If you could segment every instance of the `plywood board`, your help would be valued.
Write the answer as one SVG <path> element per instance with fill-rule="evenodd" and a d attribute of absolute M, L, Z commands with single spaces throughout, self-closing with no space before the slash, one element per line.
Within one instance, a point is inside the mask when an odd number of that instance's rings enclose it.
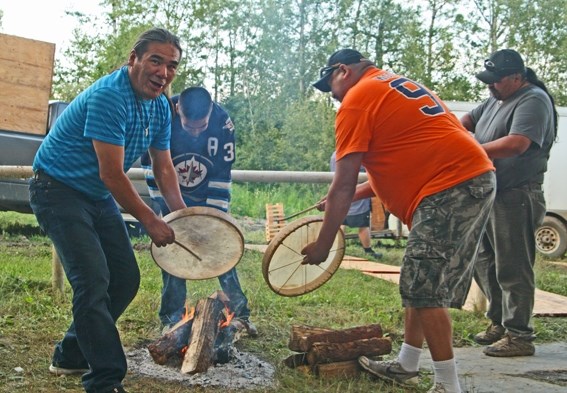
<path fill-rule="evenodd" d="M 368 261 L 361 258 L 349 256 L 345 256 L 341 264 L 341 268 L 346 269 L 355 269 L 360 271 L 367 275 L 385 280 L 399 285 L 399 275 L 400 267 L 381 263 Z M 536 288 L 533 315 L 537 317 L 567 317 L 567 297 L 537 289 Z M 463 309 L 469 311 L 481 311 L 486 310 L 486 300 L 479 288 L 474 279 Z"/>
<path fill-rule="evenodd" d="M 38 134 L 45 134 L 47 121 L 49 99 L 51 91 L 55 50 L 55 44 L 8 35 L 0 33 L 0 129 L 10 131 Z"/>

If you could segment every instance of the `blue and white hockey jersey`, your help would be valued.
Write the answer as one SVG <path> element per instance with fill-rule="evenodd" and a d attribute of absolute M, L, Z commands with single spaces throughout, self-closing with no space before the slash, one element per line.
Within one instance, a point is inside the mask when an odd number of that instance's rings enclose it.
<path fill-rule="evenodd" d="M 219 105 L 213 102 L 213 106 L 207 129 L 195 137 L 183 129 L 178 115 L 172 121 L 172 128 L 170 150 L 173 163 L 176 171 L 181 192 L 187 206 L 204 206 L 213 207 L 226 212 L 229 208 L 231 185 L 231 169 L 235 159 L 235 143 L 234 126 L 227 112 Z M 142 167 L 145 172 L 151 199 L 162 198 L 152 173 L 150 156 L 147 152 L 142 158 Z M 172 101 L 176 104 L 179 96 L 173 96 Z"/>

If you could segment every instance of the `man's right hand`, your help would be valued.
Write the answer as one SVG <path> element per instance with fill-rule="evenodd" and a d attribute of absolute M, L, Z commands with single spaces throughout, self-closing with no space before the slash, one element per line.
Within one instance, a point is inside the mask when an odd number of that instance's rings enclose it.
<path fill-rule="evenodd" d="M 155 245 L 158 247 L 162 247 L 172 243 L 175 241 L 175 234 L 173 228 L 167 223 L 163 220 L 156 216 L 154 221 L 145 225 L 144 224 L 145 229 Z"/>

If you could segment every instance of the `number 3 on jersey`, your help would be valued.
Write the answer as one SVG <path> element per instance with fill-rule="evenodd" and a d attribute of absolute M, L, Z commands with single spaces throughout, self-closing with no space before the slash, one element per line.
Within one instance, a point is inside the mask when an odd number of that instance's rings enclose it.
<path fill-rule="evenodd" d="M 426 115 L 433 116 L 445 112 L 444 108 L 436 98 L 429 91 L 419 84 L 411 80 L 402 77 L 394 80 L 390 82 L 390 86 L 395 89 L 399 92 L 406 97 L 410 99 L 418 99 L 425 96 L 429 97 L 435 105 L 429 106 L 425 105 L 419 109 Z"/>
<path fill-rule="evenodd" d="M 224 154 L 223 159 L 226 162 L 233 162 L 235 158 L 234 151 L 234 142 L 228 142 L 223 145 Z M 214 157 L 217 155 L 219 142 L 218 138 L 214 137 L 208 138 L 207 148 L 209 157 Z"/>

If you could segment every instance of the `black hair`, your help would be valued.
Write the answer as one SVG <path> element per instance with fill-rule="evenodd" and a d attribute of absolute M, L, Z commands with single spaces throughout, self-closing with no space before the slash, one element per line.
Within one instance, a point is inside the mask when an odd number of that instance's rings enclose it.
<path fill-rule="evenodd" d="M 134 45 L 133 49 L 136 54 L 138 58 L 142 57 L 147 50 L 150 43 L 155 42 L 165 43 L 169 43 L 175 46 L 179 51 L 181 57 L 183 52 L 181 47 L 179 38 L 175 35 L 167 30 L 160 28 L 152 28 L 142 33 L 138 38 Z"/>
<path fill-rule="evenodd" d="M 187 119 L 192 120 L 199 120 L 204 118 L 209 114 L 212 103 L 212 99 L 210 94 L 204 87 L 191 87 L 184 90 L 179 97 L 179 101 L 180 110 Z"/>
<path fill-rule="evenodd" d="M 526 67 L 525 77 L 527 81 L 536 86 L 540 88 L 547 94 L 551 101 L 553 109 L 554 119 L 554 134 L 555 138 L 557 137 L 558 127 L 558 113 L 555 105 L 555 101 L 553 97 L 548 90 L 543 81 L 538 78 L 534 70 L 528 67 Z"/>

